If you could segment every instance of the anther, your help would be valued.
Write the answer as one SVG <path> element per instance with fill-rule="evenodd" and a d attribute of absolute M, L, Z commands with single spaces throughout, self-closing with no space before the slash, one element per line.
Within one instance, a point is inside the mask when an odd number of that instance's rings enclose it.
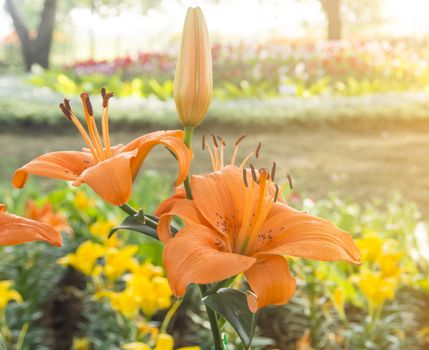
<path fill-rule="evenodd" d="M 216 138 L 214 134 L 211 134 L 213 141 L 214 146 L 217 147 L 218 147 L 218 144 Z"/>
<path fill-rule="evenodd" d="M 271 177 L 272 181 L 275 181 L 276 167 L 276 162 L 273 162 L 271 173 Z"/>
<path fill-rule="evenodd" d="M 258 158 L 259 156 L 260 151 L 262 144 L 260 141 L 255 151 L 255 157 Z"/>
<path fill-rule="evenodd" d="M 268 169 L 264 168 L 260 168 L 259 170 L 260 178 L 262 174 L 265 174 L 266 175 L 266 179 L 269 180 L 270 180 L 270 172 L 269 174 Z"/>
<path fill-rule="evenodd" d="M 205 134 L 203 134 L 202 139 L 202 150 L 205 150 L 206 143 Z"/>
<path fill-rule="evenodd" d="M 86 93 L 82 93 L 80 96 L 83 102 L 85 103 L 88 112 L 92 117 L 93 113 L 92 104 L 91 104 L 88 93 L 84 92 Z"/>
<path fill-rule="evenodd" d="M 242 172 L 243 174 L 243 180 L 246 188 L 247 186 L 248 188 L 247 176 L 247 172 L 245 168 L 244 167 Z"/>
<path fill-rule="evenodd" d="M 103 101 L 104 101 L 106 94 L 106 90 L 103 86 L 103 88 L 101 88 L 101 94 Z"/>
<path fill-rule="evenodd" d="M 252 177 L 254 181 L 254 182 L 258 183 L 258 181 L 255 169 L 253 165 L 251 163 L 250 166 Z"/>
<path fill-rule="evenodd" d="M 247 135 L 245 134 L 241 136 L 236 140 L 235 145 L 235 146 L 239 146 L 238 145 L 243 139 L 247 137 Z"/>
<path fill-rule="evenodd" d="M 64 104 L 66 108 L 70 111 L 71 111 L 70 100 L 66 99 L 64 99 Z"/>
<path fill-rule="evenodd" d="M 275 203 L 278 199 L 279 191 L 279 187 L 276 183 L 275 185 L 275 190 L 274 201 Z"/>
<path fill-rule="evenodd" d="M 287 176 L 288 182 L 290 189 L 294 189 L 293 188 L 292 178 L 290 174 L 288 172 Z"/>
<path fill-rule="evenodd" d="M 115 95 L 111 92 L 109 93 L 105 93 L 105 95 L 103 97 L 103 106 L 105 109 L 108 105 L 109 99 Z"/>
<path fill-rule="evenodd" d="M 226 146 L 226 143 L 224 139 L 222 138 L 224 137 L 218 136 L 217 135 L 218 140 L 222 143 L 223 146 Z"/>
<path fill-rule="evenodd" d="M 72 119 L 71 112 L 64 104 L 65 103 L 61 103 L 59 106 L 61 110 L 67 119 L 71 120 Z"/>

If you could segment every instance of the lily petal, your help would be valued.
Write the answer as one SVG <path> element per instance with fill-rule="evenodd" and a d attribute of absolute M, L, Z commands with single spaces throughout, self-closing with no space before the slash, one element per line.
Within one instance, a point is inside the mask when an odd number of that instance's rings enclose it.
<path fill-rule="evenodd" d="M 4 206 L 0 206 L 1 210 L 0 211 L 0 245 L 15 245 L 28 242 L 39 241 L 44 241 L 54 246 L 62 246 L 62 238 L 60 234 L 50 226 L 46 224 L 21 217 L 10 214 L 4 212 Z"/>
<path fill-rule="evenodd" d="M 209 225 L 206 220 L 202 216 L 196 207 L 193 200 L 190 200 L 177 197 L 173 199 L 171 198 L 167 199 L 168 203 L 164 202 L 160 208 L 156 211 L 155 215 L 159 216 L 159 221 L 157 229 L 158 236 L 161 241 L 165 243 L 172 237 L 171 228 L 171 222 L 174 216 L 177 216 L 184 220 L 185 225 L 196 224 Z"/>
<path fill-rule="evenodd" d="M 232 253 L 229 252 L 229 248 L 226 243 L 218 233 L 205 226 L 192 224 L 185 227 L 173 238 L 166 243 L 163 257 L 166 270 L 170 285 L 174 295 L 179 297 L 184 295 L 189 284 L 193 283 L 200 284 L 206 284 L 220 281 L 238 274 L 248 269 L 256 262 L 255 258 Z"/>
<path fill-rule="evenodd" d="M 243 212 L 244 194 L 244 184 L 241 170 L 236 167 L 228 166 L 219 171 L 205 175 L 194 175 L 191 179 L 191 186 L 194 200 L 196 206 L 208 222 L 220 232 L 226 235 L 232 236 L 234 228 L 240 227 Z M 223 180 L 227 177 L 228 181 Z"/>
<path fill-rule="evenodd" d="M 130 199 L 132 190 L 133 176 L 132 178 L 131 163 L 132 159 L 136 157 L 137 153 L 137 149 L 133 151 L 120 153 L 97 164 L 92 167 L 85 170 L 73 184 L 73 185 L 78 186 L 82 183 L 86 183 L 105 201 L 113 205 L 123 205 Z"/>
<path fill-rule="evenodd" d="M 163 145 L 171 151 L 176 156 L 179 166 L 179 174 L 176 180 L 176 185 L 178 185 L 184 181 L 189 172 L 192 158 L 192 154 L 183 141 L 184 136 L 183 131 L 177 130 L 170 131 L 158 131 L 144 135 L 132 141 L 119 150 L 125 152 L 137 149 L 138 153 L 131 163 L 133 179 L 136 177 L 142 164 L 152 148 L 158 145 Z"/>
<path fill-rule="evenodd" d="M 264 225 L 262 229 L 262 235 L 269 239 L 264 242 L 260 242 L 259 246 L 255 250 L 262 254 L 287 255 L 325 261 L 331 261 L 340 260 L 355 263 L 360 263 L 360 252 L 349 233 L 343 231 L 330 222 L 326 220 L 293 209 L 285 204 L 279 203 L 276 205 L 281 207 L 281 213 L 271 217 Z M 280 210 L 277 206 L 276 211 Z"/>
<path fill-rule="evenodd" d="M 88 152 L 68 151 L 62 151 L 60 152 L 53 152 L 42 155 L 36 158 L 23 166 L 16 171 L 13 178 L 13 185 L 17 188 L 23 188 L 30 174 L 49 178 L 65 180 L 74 180 L 86 169 L 94 165 L 94 160 L 92 155 Z"/>
<path fill-rule="evenodd" d="M 258 259 L 256 263 L 248 270 L 245 273 L 248 282 L 255 295 L 248 295 L 248 304 L 251 311 L 254 312 L 263 307 L 269 305 L 282 305 L 288 302 L 295 292 L 296 286 L 296 282 L 290 273 L 287 260 L 283 257 L 279 256 L 265 256 Z"/>

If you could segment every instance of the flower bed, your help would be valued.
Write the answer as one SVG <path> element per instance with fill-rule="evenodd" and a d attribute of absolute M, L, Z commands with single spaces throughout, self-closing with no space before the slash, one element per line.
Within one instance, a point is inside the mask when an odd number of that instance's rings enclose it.
<path fill-rule="evenodd" d="M 212 50 L 213 62 L 214 96 L 221 100 L 248 97 L 265 98 L 276 96 L 294 96 L 305 97 L 321 95 L 342 95 L 351 96 L 384 92 L 413 90 L 426 88 L 429 83 L 429 67 L 427 61 L 428 51 L 424 42 L 419 40 L 392 40 L 375 41 L 345 41 L 336 43 L 326 42 L 319 43 L 302 41 L 272 42 L 260 45 L 243 44 L 232 46 L 215 45 Z M 81 91 L 96 92 L 103 86 L 121 96 L 154 96 L 162 101 L 172 97 L 173 87 L 172 83 L 176 58 L 168 53 L 140 53 L 135 57 L 119 57 L 110 61 L 105 60 L 97 61 L 91 60 L 76 62 L 56 70 L 46 71 L 30 78 L 30 82 L 38 86 L 46 86 L 63 94 L 76 94 Z"/>

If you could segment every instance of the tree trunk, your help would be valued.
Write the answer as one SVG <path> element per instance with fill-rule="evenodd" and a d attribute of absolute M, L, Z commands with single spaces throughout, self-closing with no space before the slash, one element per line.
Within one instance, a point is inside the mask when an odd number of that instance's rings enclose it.
<path fill-rule="evenodd" d="M 321 0 L 323 10 L 326 16 L 328 24 L 328 40 L 340 40 L 342 35 L 341 8 L 341 0 Z"/>
<path fill-rule="evenodd" d="M 33 64 L 37 63 L 44 68 L 49 68 L 49 57 L 52 43 L 52 39 L 55 21 L 55 17 L 57 4 L 57 0 L 45 0 L 41 15 L 36 38 L 30 38 L 29 31 L 16 4 L 15 0 L 6 0 L 6 6 L 12 18 L 15 29 L 21 44 L 21 50 L 26 72 L 30 71 Z"/>

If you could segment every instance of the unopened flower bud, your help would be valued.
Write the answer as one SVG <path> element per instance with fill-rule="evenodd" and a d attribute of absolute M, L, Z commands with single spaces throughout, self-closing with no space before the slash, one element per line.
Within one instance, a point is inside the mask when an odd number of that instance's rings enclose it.
<path fill-rule="evenodd" d="M 195 127 L 199 125 L 204 118 L 211 103 L 213 86 L 212 77 L 212 65 L 211 50 L 208 32 L 204 16 L 200 8 L 188 8 L 184 25 L 181 49 L 176 69 L 174 84 L 174 95 L 176 106 L 181 122 L 184 126 L 190 126 Z"/>

